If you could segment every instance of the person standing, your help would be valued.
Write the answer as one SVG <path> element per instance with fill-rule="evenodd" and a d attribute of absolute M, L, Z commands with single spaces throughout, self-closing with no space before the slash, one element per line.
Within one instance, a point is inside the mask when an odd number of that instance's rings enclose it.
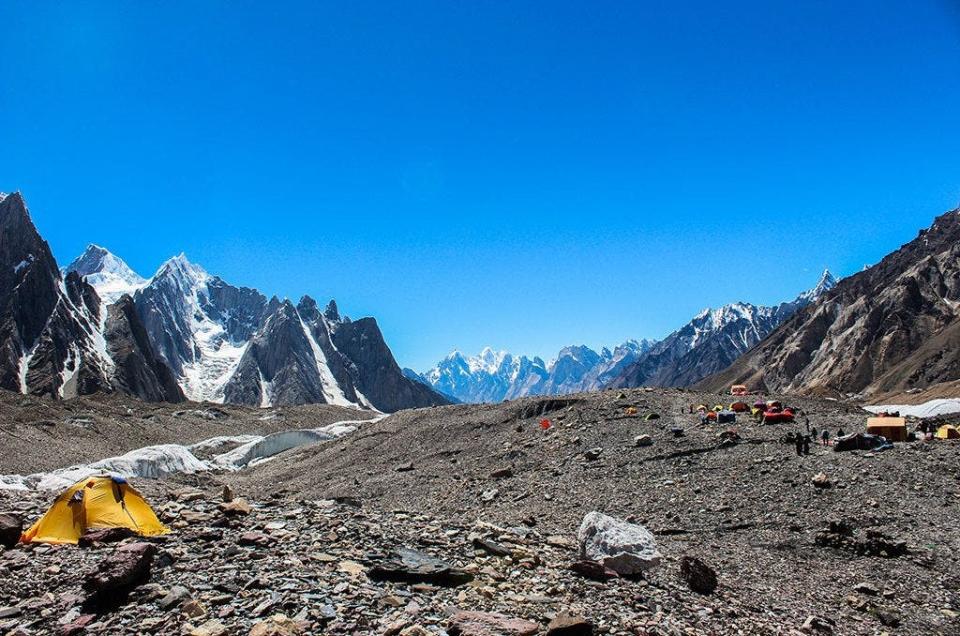
<path fill-rule="evenodd" d="M 797 456 L 803 456 L 803 437 L 799 433 L 795 433 L 795 445 Z"/>
<path fill-rule="evenodd" d="M 824 446 L 828 446 L 829 444 L 830 434 L 828 430 L 824 429 L 821 436 L 822 442 Z"/>

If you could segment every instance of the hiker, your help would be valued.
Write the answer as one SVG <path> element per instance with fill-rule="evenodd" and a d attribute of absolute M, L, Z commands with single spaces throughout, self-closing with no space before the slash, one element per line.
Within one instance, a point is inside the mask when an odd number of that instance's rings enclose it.
<path fill-rule="evenodd" d="M 806 434 L 803 438 L 803 455 L 810 455 L 811 436 Z"/>
<path fill-rule="evenodd" d="M 836 435 L 838 437 L 843 437 L 845 434 L 844 430 L 841 428 L 839 428 Z"/>
<path fill-rule="evenodd" d="M 802 456 L 803 452 L 803 437 L 799 433 L 795 433 L 795 445 L 797 456 Z"/>
<path fill-rule="evenodd" d="M 829 444 L 830 434 L 828 430 L 824 429 L 821 436 L 822 442 L 824 446 L 828 446 Z"/>
<path fill-rule="evenodd" d="M 806 433 L 809 434 L 811 429 L 810 428 L 810 422 L 809 418 L 805 416 L 804 421 L 806 429 Z"/>
<path fill-rule="evenodd" d="M 817 439 L 818 437 L 818 432 L 816 428 L 814 426 L 811 430 L 811 436 L 813 439 Z"/>

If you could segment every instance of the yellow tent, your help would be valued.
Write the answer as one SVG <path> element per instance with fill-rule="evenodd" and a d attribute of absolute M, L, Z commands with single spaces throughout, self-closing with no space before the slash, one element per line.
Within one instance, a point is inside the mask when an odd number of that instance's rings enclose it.
<path fill-rule="evenodd" d="M 960 431 L 955 425 L 943 425 L 936 430 L 935 436 L 940 439 L 956 439 L 960 438 Z"/>
<path fill-rule="evenodd" d="M 76 544 L 81 536 L 89 530 L 121 527 L 129 529 L 142 536 L 154 536 L 168 533 L 169 529 L 162 524 L 144 498 L 123 479 L 107 476 L 94 476 L 74 484 L 61 494 L 44 516 L 22 535 L 21 542 L 58 543 Z"/>

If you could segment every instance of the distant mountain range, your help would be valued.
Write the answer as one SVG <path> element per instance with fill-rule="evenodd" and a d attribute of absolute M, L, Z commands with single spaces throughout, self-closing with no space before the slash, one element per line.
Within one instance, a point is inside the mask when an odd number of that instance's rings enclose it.
<path fill-rule="evenodd" d="M 447 403 L 447 399 L 423 384 L 407 378 L 396 363 L 373 317 L 353 321 L 340 315 L 334 300 L 322 311 L 308 295 L 297 303 L 264 296 L 255 289 L 232 286 L 179 255 L 163 263 L 151 279 L 144 279 L 106 249 L 93 245 L 62 271 L 33 224 L 21 194 L 0 195 L 0 388 L 62 398 L 99 391 L 121 391 L 149 400 L 181 401 L 186 399 L 258 406 L 324 403 L 385 411 Z"/>
<path fill-rule="evenodd" d="M 931 227 L 875 265 L 839 282 L 836 286 L 780 325 L 768 338 L 725 369 L 699 382 L 701 388 L 720 389 L 732 383 L 744 383 L 759 389 L 843 397 L 851 395 L 871 397 L 931 386 L 960 379 L 960 208 L 937 217 Z"/>
<path fill-rule="evenodd" d="M 747 303 L 735 303 L 716 309 L 705 309 L 688 323 L 659 342 L 648 340 L 630 340 L 612 349 L 604 348 L 597 352 L 586 346 L 566 346 L 549 365 L 538 357 L 531 358 L 486 348 L 476 356 L 466 356 L 455 350 L 435 367 L 417 376 L 438 391 L 464 402 L 493 402 L 530 395 L 553 395 L 610 388 L 642 386 L 688 386 L 717 371 L 724 369 L 746 351 L 759 342 L 796 311 L 814 301 L 837 283 L 830 271 L 824 271 L 816 285 L 793 300 L 773 307 L 758 306 Z"/>
<path fill-rule="evenodd" d="M 656 344 L 615 379 L 605 386 L 615 388 L 643 386 L 676 387 L 687 387 L 727 367 L 748 350 L 765 338 L 794 313 L 813 302 L 835 286 L 838 280 L 826 269 L 814 287 L 800 294 L 794 300 L 774 306 L 760 306 L 742 302 L 732 303 L 717 309 L 705 309 L 688 323 Z"/>
<path fill-rule="evenodd" d="M 451 353 L 435 367 L 418 376 L 421 380 L 440 392 L 462 402 L 493 402 L 530 395 L 557 394 L 595 390 L 612 380 L 651 346 L 652 342 L 630 340 L 612 349 L 603 348 L 599 353 L 586 346 L 570 346 L 561 350 L 555 361 L 548 365 L 539 357 L 530 358 L 485 348 L 479 355 L 468 357 L 457 351 Z"/>

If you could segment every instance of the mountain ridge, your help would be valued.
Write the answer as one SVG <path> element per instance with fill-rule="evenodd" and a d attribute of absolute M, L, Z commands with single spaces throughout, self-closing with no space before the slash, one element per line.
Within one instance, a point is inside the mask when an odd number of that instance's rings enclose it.
<path fill-rule="evenodd" d="M 153 276 L 146 280 L 106 248 L 92 243 L 66 267 L 61 270 L 31 219 L 21 194 L 15 193 L 0 198 L 0 388 L 61 398 L 101 391 L 121 391 L 149 401 L 227 401 L 264 406 L 324 403 L 385 411 L 447 403 L 448 399 L 405 376 L 395 361 L 374 318 L 353 321 L 342 315 L 333 299 L 322 312 L 307 295 L 295 307 L 291 301 L 268 298 L 253 288 L 234 286 L 193 263 L 182 252 L 161 264 Z"/>
<path fill-rule="evenodd" d="M 843 280 L 814 303 L 801 310 L 730 367 L 699 382 L 699 387 L 716 389 L 732 383 L 744 383 L 761 390 L 792 391 L 841 397 L 874 395 L 927 387 L 960 377 L 960 357 L 956 353 L 960 338 L 960 207 L 936 217 L 931 226 L 874 265 Z"/>

